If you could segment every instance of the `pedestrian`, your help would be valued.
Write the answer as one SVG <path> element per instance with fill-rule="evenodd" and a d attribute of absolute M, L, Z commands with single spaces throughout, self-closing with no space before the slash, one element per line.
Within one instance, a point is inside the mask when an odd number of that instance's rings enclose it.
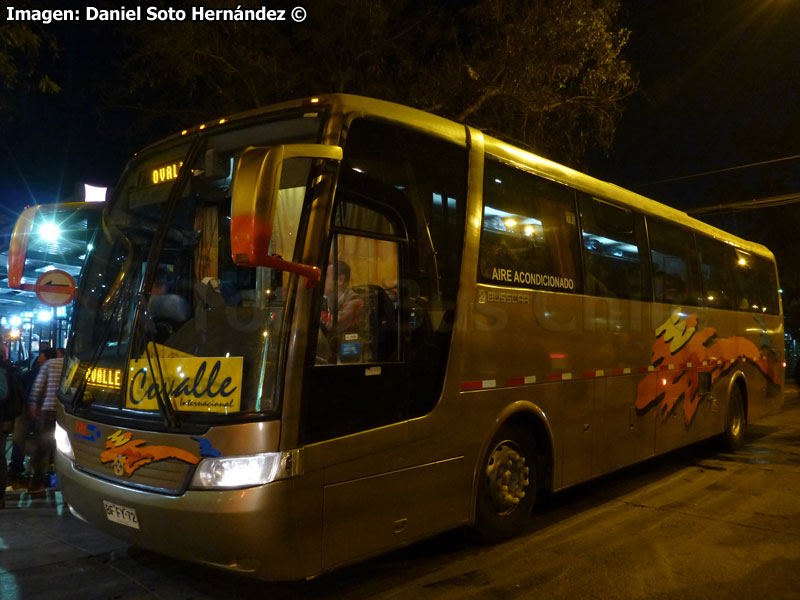
<path fill-rule="evenodd" d="M 23 410 L 21 414 L 15 419 L 13 427 L 11 462 L 8 469 L 11 482 L 15 489 L 22 487 L 27 487 L 27 480 L 31 474 L 25 472 L 26 441 L 32 424 L 28 410 Z M 32 387 L 40 368 L 47 359 L 47 350 L 50 348 L 42 343 L 41 349 L 29 371 L 22 378 L 24 393 L 23 398 L 28 398 Z"/>
<path fill-rule="evenodd" d="M 35 449 L 33 459 L 33 475 L 27 490 L 31 496 L 43 496 L 45 492 L 45 479 L 55 447 L 54 435 L 56 419 L 56 394 L 59 384 L 63 363 L 63 358 L 58 358 L 55 349 L 47 348 L 46 353 L 47 359 L 42 366 L 34 382 L 28 398 L 28 411 L 31 417 L 36 420 Z"/>
<path fill-rule="evenodd" d="M 7 360 L 4 349 L 0 348 L 0 448 L 2 452 L 0 456 L 0 509 L 5 509 L 5 492 L 8 482 L 8 467 L 6 459 L 6 444 L 7 436 L 12 432 L 14 421 L 24 410 L 24 392 L 14 365 Z"/>

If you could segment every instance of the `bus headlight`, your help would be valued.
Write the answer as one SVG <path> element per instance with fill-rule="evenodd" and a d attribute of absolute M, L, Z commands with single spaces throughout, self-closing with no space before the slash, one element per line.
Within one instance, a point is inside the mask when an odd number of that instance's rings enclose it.
<path fill-rule="evenodd" d="M 58 451 L 71 460 L 74 460 L 74 455 L 67 431 L 57 423 L 56 423 L 54 432 L 56 445 Z"/>
<path fill-rule="evenodd" d="M 281 460 L 281 453 L 276 452 L 251 455 L 214 458 L 205 458 L 199 463 L 193 477 L 190 487 L 197 489 L 228 488 L 236 488 L 249 487 L 266 484 L 274 480 L 278 474 Z"/>

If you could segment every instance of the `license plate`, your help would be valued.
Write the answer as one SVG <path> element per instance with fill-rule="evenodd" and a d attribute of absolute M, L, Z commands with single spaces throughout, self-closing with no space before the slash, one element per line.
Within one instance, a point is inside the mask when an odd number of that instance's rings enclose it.
<path fill-rule="evenodd" d="M 104 505 L 107 517 L 111 521 L 133 528 L 140 529 L 137 513 L 136 513 L 135 509 L 119 505 L 104 500 Z"/>

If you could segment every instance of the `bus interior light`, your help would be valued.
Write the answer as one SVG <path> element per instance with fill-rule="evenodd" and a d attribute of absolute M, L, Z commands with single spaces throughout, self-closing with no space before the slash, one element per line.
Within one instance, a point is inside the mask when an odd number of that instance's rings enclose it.
<path fill-rule="evenodd" d="M 278 474 L 282 455 L 278 452 L 251 455 L 229 457 L 205 458 L 199 463 L 192 480 L 191 487 L 197 489 L 226 489 L 250 487 L 267 484 L 275 480 Z"/>

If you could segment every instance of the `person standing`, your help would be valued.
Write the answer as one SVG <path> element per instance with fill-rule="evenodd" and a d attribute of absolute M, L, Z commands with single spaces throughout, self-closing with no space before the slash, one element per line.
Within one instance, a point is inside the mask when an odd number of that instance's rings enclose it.
<path fill-rule="evenodd" d="M 13 364 L 6 360 L 4 350 L 0 347 L 0 475 L 0 509 L 5 508 L 5 492 L 8 482 L 8 467 L 6 459 L 6 444 L 7 436 L 12 432 L 14 421 L 24 410 L 24 393 L 15 368 Z"/>
<path fill-rule="evenodd" d="M 58 358 L 55 349 L 47 349 L 46 354 L 47 358 L 38 373 L 31 389 L 28 399 L 28 411 L 31 417 L 36 420 L 36 432 L 35 447 L 33 459 L 33 475 L 27 491 L 33 496 L 43 495 L 45 491 L 45 478 L 55 447 L 54 431 L 55 433 L 57 392 L 63 365 L 63 358 Z"/>
<path fill-rule="evenodd" d="M 26 441 L 31 425 L 31 420 L 28 413 L 24 408 L 24 401 L 21 414 L 15 419 L 13 427 L 11 462 L 9 466 L 9 476 L 15 488 L 27 487 L 27 479 L 30 475 L 25 472 Z M 24 393 L 23 400 L 28 397 L 39 370 L 46 360 L 49 347 L 41 349 L 30 370 L 22 378 Z"/>

